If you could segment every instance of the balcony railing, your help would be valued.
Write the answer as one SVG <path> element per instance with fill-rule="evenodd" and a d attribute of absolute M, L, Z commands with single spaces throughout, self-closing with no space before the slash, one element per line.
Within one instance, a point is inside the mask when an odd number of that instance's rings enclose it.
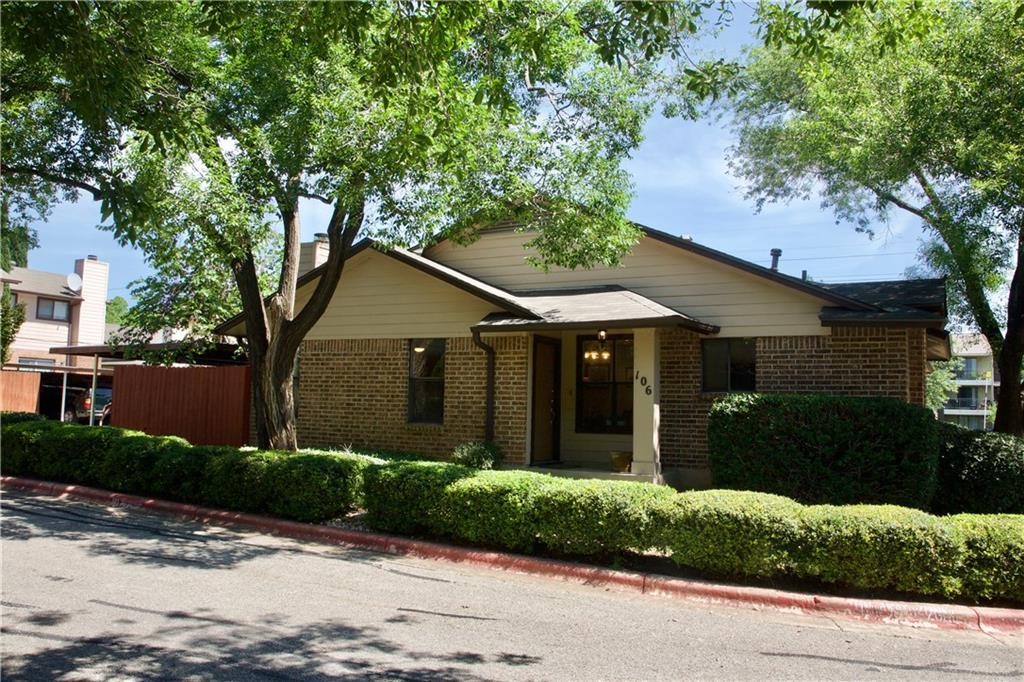
<path fill-rule="evenodd" d="M 989 371 L 982 372 L 978 371 L 961 370 L 956 373 L 956 378 L 960 380 L 986 380 L 992 378 L 992 373 Z"/>
<path fill-rule="evenodd" d="M 945 409 L 953 409 L 986 410 L 988 407 L 988 402 L 986 399 L 966 398 L 950 398 L 945 405 Z"/>

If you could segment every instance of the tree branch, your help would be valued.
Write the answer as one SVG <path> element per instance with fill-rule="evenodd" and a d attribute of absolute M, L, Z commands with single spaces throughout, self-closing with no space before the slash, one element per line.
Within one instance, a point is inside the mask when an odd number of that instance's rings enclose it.
<path fill-rule="evenodd" d="M 265 355 L 269 342 L 268 328 L 265 308 L 255 263 L 252 253 L 248 252 L 244 257 L 233 260 L 231 264 L 233 275 L 239 290 L 246 326 L 246 335 L 249 340 L 250 352 L 261 358 Z"/>
<path fill-rule="evenodd" d="M 328 226 L 328 240 L 329 248 L 327 261 L 313 293 L 305 305 L 287 326 L 287 333 L 294 338 L 296 347 L 324 313 L 337 288 L 346 261 L 352 246 L 362 226 L 364 218 L 365 200 L 360 198 L 351 208 L 343 207 L 340 199 L 336 205 Z M 361 191 L 363 179 L 359 176 L 353 184 Z"/>
<path fill-rule="evenodd" d="M 928 200 L 932 215 L 927 221 L 939 234 L 949 250 L 964 286 L 964 290 L 973 315 L 980 330 L 985 336 L 997 358 L 1002 348 L 1004 339 L 1001 328 L 988 300 L 982 284 L 984 273 L 977 272 L 976 264 L 972 258 L 971 248 L 963 237 L 964 226 L 960 225 L 951 211 L 946 207 L 942 198 L 921 169 L 913 169 L 912 173 Z"/>
<path fill-rule="evenodd" d="M 97 200 L 104 198 L 105 192 L 99 187 L 84 181 L 64 176 L 42 169 L 26 166 L 16 166 L 0 163 L 0 175 L 30 175 L 49 182 L 89 192 Z"/>
<path fill-rule="evenodd" d="M 300 216 L 297 198 L 298 192 L 299 178 L 294 176 L 289 178 L 288 185 L 278 200 L 284 231 L 284 248 L 278 290 L 282 315 L 284 320 L 293 319 L 300 254 Z"/>
<path fill-rule="evenodd" d="M 298 196 L 304 198 L 316 200 L 321 202 L 327 205 L 332 205 L 334 202 L 329 198 L 322 195 L 317 194 L 308 192 L 300 192 Z"/>
<path fill-rule="evenodd" d="M 905 200 L 890 192 L 871 187 L 871 191 L 882 200 L 891 203 L 900 208 L 918 217 L 927 222 L 931 222 L 924 209 L 913 205 Z"/>

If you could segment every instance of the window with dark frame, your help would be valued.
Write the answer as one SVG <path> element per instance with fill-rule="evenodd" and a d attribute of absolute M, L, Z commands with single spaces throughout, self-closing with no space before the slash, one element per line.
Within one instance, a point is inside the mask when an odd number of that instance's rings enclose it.
<path fill-rule="evenodd" d="M 736 338 L 732 339 L 702 339 L 702 391 L 707 392 L 739 392 L 756 390 L 756 341 L 751 338 Z"/>
<path fill-rule="evenodd" d="M 69 302 L 43 298 L 38 298 L 37 304 L 36 318 L 42 320 L 65 321 L 69 321 Z"/>
<path fill-rule="evenodd" d="M 413 423 L 427 423 L 442 424 L 444 420 L 444 360 L 446 344 L 445 339 L 412 339 L 409 344 L 408 422 Z"/>
<path fill-rule="evenodd" d="M 600 433 L 633 434 L 633 339 L 631 335 L 609 335 L 603 342 L 596 336 L 581 336 L 577 338 L 577 380 L 576 433 Z"/>

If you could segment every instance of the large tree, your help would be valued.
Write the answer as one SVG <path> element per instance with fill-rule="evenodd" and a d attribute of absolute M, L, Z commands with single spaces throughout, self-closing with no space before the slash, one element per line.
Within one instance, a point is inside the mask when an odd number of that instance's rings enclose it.
<path fill-rule="evenodd" d="M 296 448 L 291 375 L 300 343 L 328 306 L 356 236 L 371 235 L 391 244 L 414 244 L 442 235 L 471 240 L 478 226 L 511 215 L 538 231 L 534 244 L 543 262 L 571 267 L 616 262 L 638 236 L 624 217 L 631 189 L 620 164 L 639 143 L 643 124 L 663 83 L 659 72 L 709 2 L 678 3 L 532 2 L 395 2 L 372 3 L 67 3 L 52 5 L 6 3 L 3 33 L 10 84 L 4 82 L 4 176 L 73 187 L 100 200 L 117 237 L 147 252 L 157 274 L 134 294 L 177 322 L 184 313 L 196 327 L 216 317 L 195 311 L 239 302 L 244 314 L 259 446 Z M 325 203 L 329 216 L 319 228 L 328 234 L 330 255 L 312 294 L 301 306 L 296 301 L 300 219 L 306 201 Z"/>
<path fill-rule="evenodd" d="M 948 274 L 954 301 L 961 301 L 995 352 L 1001 379 L 995 430 L 1019 434 L 1024 430 L 1021 397 L 1021 368 L 1024 352 L 1024 104 L 1024 6 L 1014 0 L 989 0 L 963 3 L 924 3 L 908 20 L 903 3 L 865 3 L 843 13 L 844 28 L 823 35 L 814 54 L 780 41 L 752 53 L 740 93 L 732 102 L 738 139 L 732 165 L 749 184 L 749 192 L 760 204 L 819 194 L 839 217 L 856 221 L 862 229 L 893 211 L 904 211 L 920 219 L 930 245 L 925 251 L 934 267 Z M 1008 291 L 1003 320 L 992 296 L 1003 287 Z"/>
<path fill-rule="evenodd" d="M 28 251 L 37 246 L 37 233 L 30 225 L 30 220 L 46 216 L 53 196 L 48 192 L 37 193 L 28 188 L 15 192 L 6 182 L 0 188 L 0 270 L 9 271 L 12 266 L 26 267 Z M 15 303 L 9 284 L 3 284 L 0 290 L 0 364 L 6 363 L 10 356 L 10 348 L 26 316 L 24 304 Z"/>

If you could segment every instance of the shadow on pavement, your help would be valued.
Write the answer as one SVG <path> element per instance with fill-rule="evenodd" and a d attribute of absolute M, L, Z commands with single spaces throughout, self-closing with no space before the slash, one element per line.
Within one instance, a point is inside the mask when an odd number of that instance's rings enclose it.
<path fill-rule="evenodd" d="M 471 651 L 414 650 L 385 635 L 378 626 L 356 626 L 341 617 L 298 625 L 286 614 L 268 613 L 241 622 L 210 609 L 163 611 L 110 600 L 89 599 L 83 594 L 83 604 L 103 614 L 102 626 L 85 636 L 68 636 L 65 625 L 81 613 L 47 609 L 32 604 L 3 601 L 3 640 L 33 639 L 32 653 L 12 653 L 10 646 L 0 662 L 0 673 L 5 680 L 94 679 L 341 679 L 390 679 L 485 680 L 484 668 L 520 668 L 542 663 L 540 656 L 500 651 L 484 654 Z M 127 564 L 157 567 L 172 566 L 223 570 L 275 553 L 306 553 L 301 546 L 263 546 L 246 542 L 247 536 L 227 529 L 139 514 L 120 514 L 109 509 L 76 504 L 56 505 L 24 496 L 4 494 L 2 528 L 4 542 L 21 542 L 37 538 L 57 539 L 79 544 L 91 555 L 112 557 Z M 420 616 L 467 617 L 460 614 L 410 610 L 387 619 L 383 625 L 399 623 L 416 629 Z M 384 557 L 371 553 L 345 550 L 345 559 L 376 564 Z M 60 575 L 41 575 L 45 580 L 66 581 Z M 144 622 L 146 635 L 140 641 L 139 628 Z"/>
<path fill-rule="evenodd" d="M 137 514 L 118 516 L 101 507 L 91 508 L 84 505 L 64 506 L 43 503 L 28 497 L 5 494 L 3 502 L 2 534 L 5 541 L 22 541 L 42 536 L 84 544 L 91 556 L 112 555 L 125 563 L 157 566 L 186 566 L 207 569 L 229 568 L 242 562 L 280 552 L 280 548 L 266 547 L 240 541 L 244 536 L 226 529 L 187 524 L 174 520 L 167 522 L 157 517 Z"/>
<path fill-rule="evenodd" d="M 5 679 L 24 680 L 79 678 L 97 679 L 126 678 L 159 679 L 341 679 L 387 679 L 488 680 L 471 669 L 476 665 L 527 666 L 542 663 L 542 658 L 523 654 L 503 653 L 489 656 L 471 652 L 413 651 L 382 635 L 376 627 L 354 627 L 339 619 L 297 627 L 286 626 L 281 615 L 267 614 L 257 624 L 228 620 L 209 613 L 162 612 L 107 602 L 95 602 L 114 609 L 161 616 L 166 623 L 151 633 L 154 640 L 175 642 L 174 649 L 135 642 L 113 633 L 84 638 L 70 638 L 46 631 L 30 616 L 8 618 L 2 632 L 4 637 L 26 637 L 48 641 L 51 647 L 38 653 L 5 656 L 0 671 Z"/>
<path fill-rule="evenodd" d="M 852 665 L 863 666 L 866 671 L 878 672 L 884 669 L 909 671 L 925 673 L 946 673 L 958 676 L 963 675 L 1001 678 L 1020 679 L 1024 674 L 1024 670 L 1015 670 L 1008 672 L 998 672 L 964 669 L 954 662 L 939 662 L 920 665 L 886 662 L 811 654 L 778 652 L 760 652 L 765 657 L 796 658 L 815 660 Z"/>

